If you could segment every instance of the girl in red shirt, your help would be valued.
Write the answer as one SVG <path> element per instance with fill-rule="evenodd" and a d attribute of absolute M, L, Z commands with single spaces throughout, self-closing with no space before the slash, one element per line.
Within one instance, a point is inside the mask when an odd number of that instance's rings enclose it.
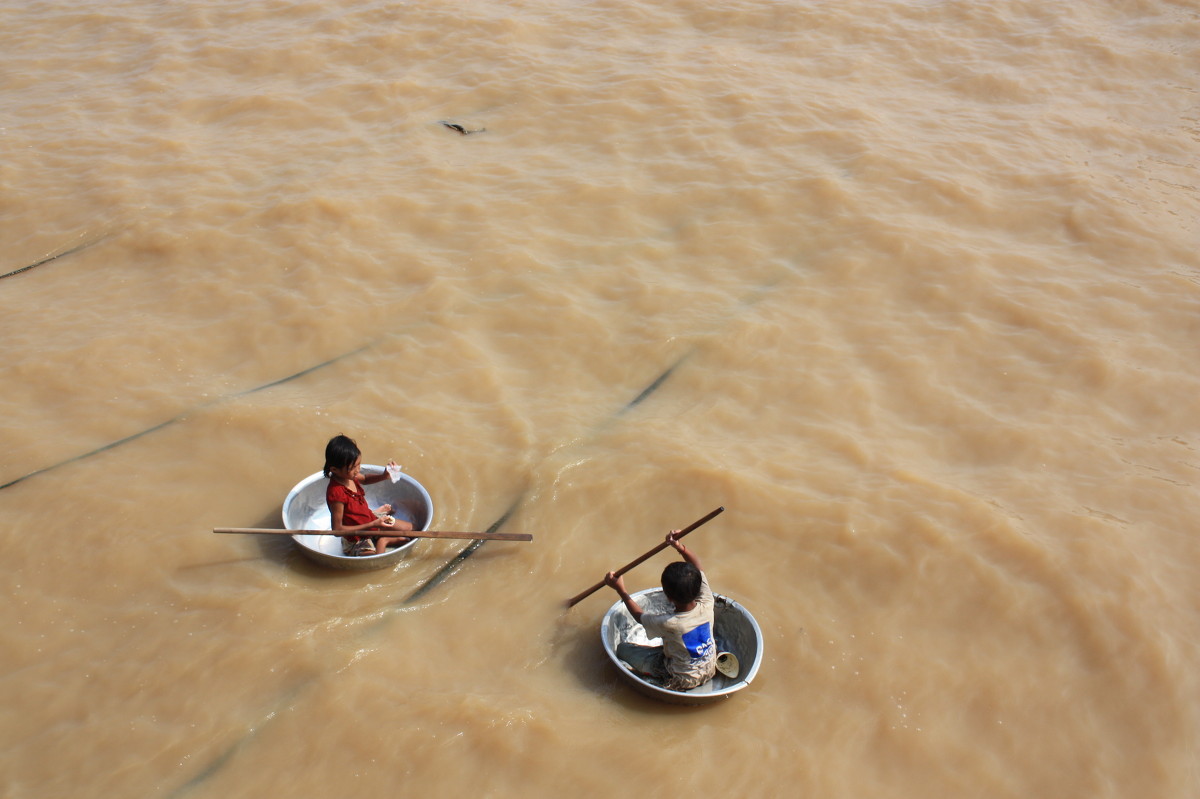
<path fill-rule="evenodd" d="M 407 543 L 412 539 L 407 537 L 382 535 L 368 536 L 353 534 L 358 532 L 383 530 L 400 532 L 413 530 L 410 522 L 394 519 L 390 514 L 393 509 L 389 503 L 372 512 L 365 498 L 364 485 L 378 482 L 386 478 L 387 471 L 377 475 L 364 476 L 361 470 L 361 452 L 353 440 L 343 435 L 337 435 L 326 446 L 324 474 L 330 480 L 325 497 L 331 514 L 331 529 L 336 533 L 351 533 L 342 535 L 344 554 L 359 556 L 385 552 L 389 546 Z M 395 465 L 393 460 L 387 466 Z"/>

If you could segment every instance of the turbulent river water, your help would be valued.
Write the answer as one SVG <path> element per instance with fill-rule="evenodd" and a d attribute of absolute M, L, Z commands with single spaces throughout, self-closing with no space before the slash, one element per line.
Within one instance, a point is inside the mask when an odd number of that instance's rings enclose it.
<path fill-rule="evenodd" d="M 1200 255 L 1200 10 L 1194 2 L 682 2 L 226 2 L 222 0 L 0 3 L 0 415 L 0 544 L 5 562 L 0 684 L 0 793 L 7 797 L 522 796 L 677 794 L 838 797 L 1194 797 L 1200 789 L 1200 548 L 1193 530 L 1200 511 Z M 680 709 L 631 692 L 601 652 L 598 621 L 616 597 L 608 588 L 566 611 L 564 601 L 719 505 L 727 511 L 688 537 L 716 590 L 747 606 L 763 628 L 765 660 L 754 684 L 716 706 Z M 324 442 L 341 432 L 358 440 L 367 464 L 396 459 L 435 499 L 434 529 L 530 532 L 533 543 L 488 542 L 409 602 L 466 544 L 426 540 L 395 568 L 353 575 L 313 565 L 286 538 L 212 535 L 213 527 L 278 527 L 289 488 L 322 467 Z M 631 590 L 656 586 L 666 554 L 627 574 Z"/>

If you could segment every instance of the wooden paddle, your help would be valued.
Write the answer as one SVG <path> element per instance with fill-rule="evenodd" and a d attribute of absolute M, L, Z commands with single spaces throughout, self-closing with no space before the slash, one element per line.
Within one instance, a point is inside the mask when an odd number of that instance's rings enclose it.
<path fill-rule="evenodd" d="M 450 539 L 464 539 L 518 541 L 532 541 L 532 534 L 502 533 L 415 530 L 405 531 L 398 530 L 372 530 L 360 531 L 344 534 L 372 537 L 396 537 Z M 303 534 L 312 535 L 338 535 L 331 530 L 296 530 L 265 528 L 214 528 L 213 532 L 219 534 L 295 535 Z"/>
<path fill-rule="evenodd" d="M 664 541 L 655 547 L 615 572 L 615 576 L 621 576 L 646 560 L 669 546 L 668 542 Z M 687 527 L 681 530 L 677 537 L 681 538 L 712 519 L 724 511 L 725 507 L 721 506 Z M 567 607 L 571 607 L 596 591 L 607 585 L 603 580 L 582 593 L 568 600 Z"/>

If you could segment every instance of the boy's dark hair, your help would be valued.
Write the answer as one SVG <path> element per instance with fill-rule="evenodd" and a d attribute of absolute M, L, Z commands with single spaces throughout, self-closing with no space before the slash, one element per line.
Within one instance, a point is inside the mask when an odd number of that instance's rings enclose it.
<path fill-rule="evenodd" d="M 687 604 L 693 601 L 699 596 L 701 588 L 701 573 L 693 564 L 683 561 L 676 561 L 667 565 L 662 574 L 662 587 L 664 592 L 670 600 L 678 604 Z"/>
<path fill-rule="evenodd" d="M 344 469 L 350 466 L 362 455 L 354 440 L 340 434 L 328 442 L 325 452 L 325 462 L 323 473 L 326 478 L 331 477 L 331 469 Z"/>

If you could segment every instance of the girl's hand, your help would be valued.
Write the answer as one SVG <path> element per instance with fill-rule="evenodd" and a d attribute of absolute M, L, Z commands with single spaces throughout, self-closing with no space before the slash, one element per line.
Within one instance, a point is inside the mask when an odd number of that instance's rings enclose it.
<path fill-rule="evenodd" d="M 683 545 L 678 542 L 680 530 L 672 530 L 666 537 L 666 542 L 673 547 L 678 548 Z"/>
<path fill-rule="evenodd" d="M 621 592 L 625 592 L 625 588 L 622 575 L 621 577 L 610 571 L 605 576 L 604 580 L 605 584 Z"/>
<path fill-rule="evenodd" d="M 389 504 L 385 504 L 376 509 L 376 514 L 380 516 L 384 516 L 392 513 L 393 509 L 393 506 Z"/>

